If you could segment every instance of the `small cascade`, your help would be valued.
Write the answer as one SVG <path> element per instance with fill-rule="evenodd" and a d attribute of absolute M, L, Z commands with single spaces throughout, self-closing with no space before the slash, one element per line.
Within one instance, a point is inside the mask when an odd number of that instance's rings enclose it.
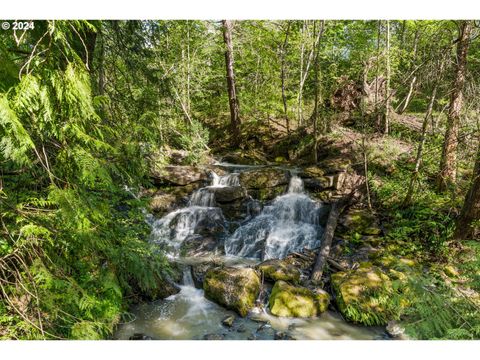
<path fill-rule="evenodd" d="M 304 192 L 304 187 L 303 182 L 301 178 L 297 176 L 292 176 L 292 177 L 289 184 L 288 193 L 298 193 L 300 194 Z"/>
<path fill-rule="evenodd" d="M 201 233 L 212 229 L 225 228 L 225 220 L 222 212 L 220 208 L 213 207 L 193 206 L 174 211 L 155 221 L 152 226 L 153 228 L 152 233 L 153 241 L 159 243 L 165 243 L 173 247 L 174 250 L 178 250 L 183 242 L 188 236 Z"/>
<path fill-rule="evenodd" d="M 217 175 L 216 173 L 212 172 L 213 181 L 212 184 L 213 187 L 225 187 L 229 186 L 231 187 L 236 186 L 240 186 L 239 175 L 238 173 L 230 173 L 226 175 L 222 176 Z"/>
<path fill-rule="evenodd" d="M 226 229 L 226 222 L 221 209 L 216 206 L 215 195 L 214 189 L 220 187 L 235 186 L 239 186 L 239 179 L 237 173 L 228 174 L 224 176 L 220 176 L 213 172 L 211 185 L 198 189 L 191 195 L 187 207 L 173 211 L 161 218 L 152 222 L 152 237 L 154 242 L 166 244 L 172 248 L 174 253 L 177 253 L 183 241 L 188 237 L 195 234 L 199 234 L 206 235 L 212 230 L 216 231 L 221 228 L 225 233 Z"/>
<path fill-rule="evenodd" d="M 189 206 L 211 207 L 215 207 L 215 195 L 211 190 L 210 192 L 210 187 L 205 187 L 197 190 L 193 193 L 191 197 L 189 202 Z"/>
<path fill-rule="evenodd" d="M 183 286 L 189 286 L 194 287 L 194 282 L 193 280 L 191 266 L 186 266 L 183 272 L 183 276 L 182 283 L 183 281 Z"/>
<path fill-rule="evenodd" d="M 269 205 L 264 207 L 260 214 L 236 230 L 232 236 L 225 241 L 225 251 L 227 255 L 234 255 L 244 257 L 267 259 L 285 257 L 289 252 L 301 250 L 305 247 L 312 248 L 319 246 L 320 242 L 319 237 L 322 229 L 319 223 L 319 213 L 320 205 L 307 196 L 303 191 L 303 182 L 298 176 L 292 176 L 287 194 L 278 197 Z"/>

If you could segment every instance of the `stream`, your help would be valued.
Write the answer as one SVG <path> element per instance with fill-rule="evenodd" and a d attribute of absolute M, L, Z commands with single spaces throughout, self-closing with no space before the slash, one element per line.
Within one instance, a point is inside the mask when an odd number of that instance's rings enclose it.
<path fill-rule="evenodd" d="M 319 220 L 323 204 L 313 199 L 304 191 L 302 179 L 292 171 L 287 191 L 263 205 L 251 197 L 247 198 L 243 218 L 232 226 L 232 221 L 226 220 L 221 207 L 217 205 L 215 198 L 217 191 L 240 190 L 239 174 L 253 167 L 222 164 L 229 172 L 221 176 L 212 171 L 210 184 L 193 192 L 186 207 L 175 210 L 158 219 L 147 217 L 152 229 L 152 241 L 163 247 L 172 258 L 183 267 L 183 279 L 179 285 L 180 292 L 165 299 L 133 306 L 130 310 L 131 317 L 118 326 L 114 338 L 126 340 L 137 334 L 143 334 L 153 339 L 206 339 L 255 340 L 288 339 L 309 340 L 332 339 L 386 339 L 385 328 L 358 326 L 345 322 L 337 312 L 328 310 L 316 318 L 305 319 L 276 317 L 268 313 L 268 304 L 256 307 L 244 318 L 206 299 L 202 289 L 195 288 L 191 266 L 204 261 L 212 261 L 238 267 L 254 265 L 266 259 L 283 258 L 291 252 L 319 247 L 323 229 Z M 196 239 L 209 233 L 214 228 L 217 246 L 208 256 L 182 257 L 182 245 L 191 238 Z M 224 326 L 221 321 L 232 314 L 236 318 L 232 326 Z"/>

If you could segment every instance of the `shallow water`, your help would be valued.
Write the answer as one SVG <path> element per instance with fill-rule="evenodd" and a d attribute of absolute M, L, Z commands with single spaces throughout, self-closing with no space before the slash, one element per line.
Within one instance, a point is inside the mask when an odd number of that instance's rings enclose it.
<path fill-rule="evenodd" d="M 187 285 L 181 287 L 181 291 L 167 299 L 135 306 L 131 311 L 135 316 L 135 320 L 119 326 L 114 338 L 126 340 L 135 333 L 141 333 L 150 336 L 154 339 L 178 340 L 195 339 L 203 339 L 205 335 L 214 334 L 221 335 L 228 340 L 245 340 L 249 339 L 266 340 L 273 340 L 276 331 L 284 332 L 298 340 L 321 340 L 334 339 L 351 340 L 356 339 L 367 340 L 384 338 L 384 329 L 379 327 L 365 327 L 349 324 L 342 320 L 337 314 L 328 311 L 317 318 L 311 319 L 301 319 L 279 318 L 259 310 L 245 318 L 238 317 L 234 312 L 227 310 L 203 297 L 203 290 Z M 236 315 L 236 320 L 231 328 L 222 325 L 222 320 L 229 315 Z"/>

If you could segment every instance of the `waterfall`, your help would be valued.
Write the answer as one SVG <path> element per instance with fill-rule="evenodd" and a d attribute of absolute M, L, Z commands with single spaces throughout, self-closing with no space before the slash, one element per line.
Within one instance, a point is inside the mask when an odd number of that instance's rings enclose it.
<path fill-rule="evenodd" d="M 215 194 L 213 190 L 218 187 L 235 186 L 240 186 L 238 173 L 231 173 L 221 177 L 212 171 L 212 180 L 211 185 L 198 189 L 190 197 L 187 207 L 170 212 L 160 219 L 156 220 L 152 222 L 152 237 L 154 242 L 166 244 L 173 248 L 174 252 L 178 252 L 182 243 L 188 236 L 201 233 L 206 232 L 210 229 L 226 228 L 225 225 L 226 222 L 221 209 L 216 207 Z"/>
<path fill-rule="evenodd" d="M 183 286 L 187 286 L 194 287 L 194 283 L 192 275 L 192 270 L 191 266 L 186 266 L 183 272 L 183 278 L 182 283 L 183 281 Z"/>
<path fill-rule="evenodd" d="M 205 187 L 197 190 L 193 193 L 191 197 L 189 202 L 189 206 L 211 207 L 215 207 L 215 195 L 214 193 L 210 191 L 209 187 Z"/>
<path fill-rule="evenodd" d="M 212 181 L 212 186 L 217 187 L 236 186 L 240 186 L 239 178 L 239 174 L 237 173 L 232 173 L 222 176 L 217 175 L 216 173 L 212 172 L 213 182 Z"/>
<path fill-rule="evenodd" d="M 173 211 L 162 218 L 155 221 L 152 226 L 153 228 L 152 233 L 153 241 L 159 243 L 165 243 L 171 246 L 177 251 L 180 247 L 181 243 L 189 236 L 212 228 L 225 227 L 225 221 L 221 208 L 196 206 L 189 206 L 189 207 Z"/>
<path fill-rule="evenodd" d="M 290 252 L 319 246 L 322 228 L 319 224 L 319 213 L 321 205 L 314 201 L 304 192 L 303 181 L 297 176 L 291 176 L 288 192 L 274 199 L 272 203 L 266 206 L 260 211 L 260 204 L 253 200 L 247 204 L 249 215 L 245 220 L 244 224 L 237 228 L 234 233 L 225 240 L 225 254 L 244 257 L 267 259 L 284 257 Z M 233 187 L 240 186 L 239 173 L 232 173 L 220 176 L 212 172 L 211 184 L 195 191 L 191 196 L 187 207 L 173 211 L 152 223 L 152 236 L 154 242 L 167 244 L 177 255 L 184 240 L 193 235 L 208 236 L 221 233 L 226 237 L 227 231 L 227 223 L 220 208 L 215 201 L 215 191 L 220 187 Z"/>
<path fill-rule="evenodd" d="M 232 173 L 222 176 L 217 175 L 216 173 L 212 171 L 212 181 L 211 185 L 197 190 L 193 193 L 191 197 L 189 202 L 189 206 L 213 207 L 216 205 L 215 200 L 215 194 L 213 190 L 219 187 L 231 187 L 240 186 L 239 178 L 238 173 Z"/>
<path fill-rule="evenodd" d="M 225 251 L 227 255 L 268 259 L 285 257 L 289 252 L 301 250 L 305 247 L 312 248 L 319 246 L 320 242 L 319 237 L 321 229 L 319 222 L 319 213 L 320 205 L 308 197 L 303 191 L 303 182 L 298 176 L 292 176 L 287 194 L 278 197 L 256 217 L 237 229 L 231 237 L 225 241 Z"/>

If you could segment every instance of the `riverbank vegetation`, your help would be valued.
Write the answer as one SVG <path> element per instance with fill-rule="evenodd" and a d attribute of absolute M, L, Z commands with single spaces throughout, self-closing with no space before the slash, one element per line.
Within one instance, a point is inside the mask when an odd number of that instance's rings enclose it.
<path fill-rule="evenodd" d="M 323 173 L 332 168 L 353 180 L 344 182 L 345 192 L 358 191 L 354 206 L 347 206 L 333 240 L 338 258 L 327 264 L 321 282 L 337 293 L 337 308 L 347 320 L 365 325 L 383 325 L 395 319 L 412 339 L 480 339 L 480 158 L 479 99 L 480 26 L 478 21 L 339 21 L 333 20 L 263 21 L 35 21 L 33 29 L 0 33 L 0 339 L 102 339 L 110 337 L 132 303 L 166 297 L 176 273 L 163 251 L 149 240 L 150 227 L 145 223 L 144 209 L 153 209 L 147 190 L 152 189 L 158 174 L 172 165 L 200 166 L 218 159 L 237 164 L 265 164 L 299 168 L 310 178 L 331 181 Z M 346 287 L 363 272 L 389 278 L 368 291 L 369 305 L 347 297 Z M 331 191 L 312 191 L 318 200 L 334 204 L 342 194 Z M 352 260 L 367 247 L 375 247 L 376 253 L 356 262 Z M 331 264 L 348 258 L 348 269 Z M 260 200 L 268 200 L 271 194 L 258 191 Z"/>

